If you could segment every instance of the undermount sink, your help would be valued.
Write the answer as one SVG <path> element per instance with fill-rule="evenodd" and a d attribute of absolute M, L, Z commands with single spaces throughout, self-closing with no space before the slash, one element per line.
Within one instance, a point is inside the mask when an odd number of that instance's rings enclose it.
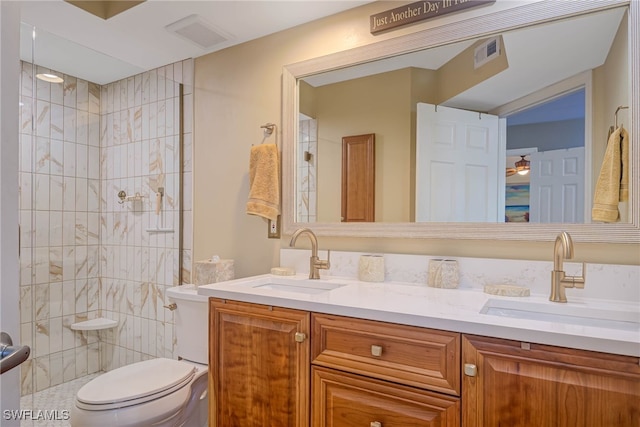
<path fill-rule="evenodd" d="M 253 288 L 296 293 L 311 294 L 318 294 L 333 290 L 343 286 L 344 284 L 328 282 L 329 281 L 315 280 L 285 279 L 283 278 L 271 278 L 267 280 L 263 279 L 254 284 L 249 283 L 248 285 Z"/>
<path fill-rule="evenodd" d="M 639 309 L 619 310 L 611 308 L 585 306 L 566 304 L 494 299 L 489 299 L 479 313 L 496 316 L 552 322 L 630 331 L 640 331 L 640 313 Z"/>

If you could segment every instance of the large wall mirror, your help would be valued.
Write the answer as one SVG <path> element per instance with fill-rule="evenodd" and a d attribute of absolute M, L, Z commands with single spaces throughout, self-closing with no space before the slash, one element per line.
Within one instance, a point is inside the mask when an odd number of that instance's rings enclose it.
<path fill-rule="evenodd" d="M 364 237 L 397 237 L 523 240 L 552 240 L 559 231 L 568 230 L 577 241 L 640 243 L 639 192 L 637 183 L 640 172 L 637 137 L 640 88 L 640 5 L 616 0 L 607 2 L 537 2 L 392 39 L 287 66 L 283 70 L 283 222 L 285 233 L 306 225 L 321 235 Z M 620 205 L 620 219 L 614 223 L 598 223 L 590 217 L 594 194 L 611 127 L 622 126 L 630 132 L 629 179 L 629 201 Z M 358 135 L 374 135 L 373 149 L 347 148 L 342 141 Z M 373 183 L 370 197 L 364 197 L 359 182 L 358 169 L 373 169 Z M 348 210 L 367 203 L 374 214 L 363 221 Z M 362 158 L 369 166 L 358 166 Z M 348 194 L 356 197 L 345 203 Z"/>

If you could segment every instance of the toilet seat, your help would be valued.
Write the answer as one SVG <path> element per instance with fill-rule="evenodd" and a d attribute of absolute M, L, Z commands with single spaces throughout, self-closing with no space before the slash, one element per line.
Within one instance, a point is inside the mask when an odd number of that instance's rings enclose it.
<path fill-rule="evenodd" d="M 135 363 L 121 367 L 100 376 L 89 382 L 78 391 L 76 398 L 76 407 L 87 410 L 96 411 L 120 408 L 136 405 L 160 398 L 173 393 L 191 382 L 196 373 L 196 369 L 193 365 L 176 360 L 164 358 L 158 358 Z M 120 386 L 126 383 L 126 387 Z"/>

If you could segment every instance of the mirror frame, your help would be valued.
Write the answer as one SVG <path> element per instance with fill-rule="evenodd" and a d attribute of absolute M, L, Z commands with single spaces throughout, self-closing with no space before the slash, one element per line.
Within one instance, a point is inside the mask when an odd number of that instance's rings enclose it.
<path fill-rule="evenodd" d="M 559 232 L 568 231 L 576 242 L 640 244 L 640 187 L 638 179 L 640 175 L 640 144 L 636 141 L 640 134 L 640 32 L 640 2 L 624 0 L 584 0 L 572 2 L 559 2 L 552 0 L 545 0 L 441 26 L 304 61 L 288 65 L 283 68 L 283 121 L 282 132 L 283 150 L 283 208 L 282 217 L 283 233 L 291 234 L 300 227 L 311 227 L 317 235 L 342 237 L 431 238 L 520 241 L 553 241 Z M 310 223 L 296 222 L 295 182 L 298 123 L 298 79 L 311 75 L 446 44 L 583 14 L 605 10 L 622 6 L 628 6 L 630 84 L 629 101 L 629 113 L 631 142 L 629 151 L 630 179 L 629 223 L 604 224 L 600 223 L 575 224 L 497 223 Z"/>

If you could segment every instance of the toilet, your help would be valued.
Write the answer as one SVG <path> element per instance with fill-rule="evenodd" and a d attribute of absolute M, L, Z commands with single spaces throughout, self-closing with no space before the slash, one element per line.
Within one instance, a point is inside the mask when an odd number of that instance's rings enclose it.
<path fill-rule="evenodd" d="M 118 368 L 103 374 L 90 381 L 78 391 L 71 413 L 71 427 L 92 427 L 96 426 L 123 427 L 135 426 L 154 427 L 202 427 L 208 425 L 208 398 L 207 394 L 208 372 L 208 310 L 207 297 L 198 295 L 194 285 L 185 285 L 168 289 L 166 294 L 169 300 L 177 305 L 175 316 L 176 335 L 179 360 L 159 358 L 142 361 Z"/>

